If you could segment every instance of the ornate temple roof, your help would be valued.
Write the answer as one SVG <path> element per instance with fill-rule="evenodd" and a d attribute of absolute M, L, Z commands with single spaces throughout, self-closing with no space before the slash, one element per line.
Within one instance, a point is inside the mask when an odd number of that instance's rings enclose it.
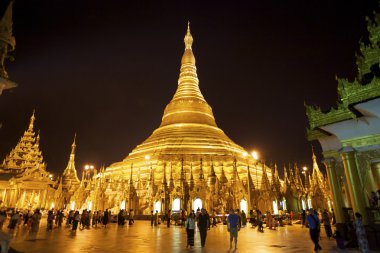
<path fill-rule="evenodd" d="M 37 168 L 37 167 L 45 169 L 45 165 L 43 161 L 42 153 L 39 148 L 39 144 L 40 136 L 35 134 L 34 129 L 34 125 L 35 117 L 33 111 L 30 121 L 28 129 L 24 133 L 20 140 L 17 144 L 14 149 L 12 149 L 9 155 L 7 155 L 3 162 L 1 172 L 6 172 L 19 173 L 31 168 Z"/>
<path fill-rule="evenodd" d="M 355 120 L 363 116 L 366 112 L 363 113 L 360 108 L 356 108 L 358 104 L 372 100 L 378 100 L 380 97 L 380 61 L 379 57 L 380 53 L 380 48 L 379 44 L 380 40 L 380 14 L 375 14 L 373 18 L 368 18 L 368 43 L 360 42 L 360 51 L 356 58 L 358 76 L 352 81 L 342 78 L 337 78 L 338 86 L 337 88 L 339 100 L 336 106 L 324 112 L 319 106 L 309 106 L 305 104 L 306 112 L 309 122 L 310 128 L 308 131 L 307 136 L 309 140 L 314 140 L 331 134 L 323 129 L 324 126 L 335 123 L 350 120 Z M 375 106 L 378 106 L 379 101 L 377 101 Z"/>
<path fill-rule="evenodd" d="M 108 169 L 112 171 L 118 167 L 128 167 L 133 163 L 134 167 L 147 162 L 143 158 L 148 155 L 154 159 L 158 159 L 162 160 L 166 156 L 176 156 L 181 157 L 190 155 L 199 157 L 206 156 L 229 157 L 228 160 L 232 162 L 234 158 L 242 160 L 245 150 L 241 147 L 233 142 L 216 124 L 212 109 L 203 96 L 199 87 L 199 80 L 197 76 L 196 61 L 192 48 L 193 40 L 190 30 L 190 26 L 188 25 L 187 32 L 184 39 L 185 49 L 184 53 L 182 57 L 177 89 L 172 99 L 165 109 L 163 115 L 161 125 L 143 143 L 139 145 L 121 162 L 113 164 Z"/>

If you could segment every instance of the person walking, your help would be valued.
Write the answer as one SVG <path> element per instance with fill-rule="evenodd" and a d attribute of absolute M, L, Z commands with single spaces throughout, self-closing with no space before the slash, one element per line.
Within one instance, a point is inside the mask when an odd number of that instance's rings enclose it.
<path fill-rule="evenodd" d="M 151 211 L 150 219 L 151 223 L 152 228 L 153 227 L 155 218 L 153 211 Z"/>
<path fill-rule="evenodd" d="M 332 235 L 332 231 L 331 226 L 330 218 L 328 213 L 327 210 L 323 210 L 325 211 L 322 214 L 322 221 L 324 225 L 325 231 L 328 238 L 331 239 Z"/>
<path fill-rule="evenodd" d="M 209 216 L 206 211 L 206 209 L 202 208 L 200 213 L 198 217 L 198 228 L 200 232 L 201 246 L 202 247 L 206 246 L 205 245 L 207 235 L 207 231 L 209 226 Z"/>
<path fill-rule="evenodd" d="M 232 241 L 234 240 L 235 245 L 235 249 L 237 249 L 237 243 L 238 231 L 240 230 L 239 217 L 237 214 L 235 214 L 233 209 L 230 209 L 229 215 L 227 219 L 228 232 L 230 233 L 230 250 L 232 247 Z"/>
<path fill-rule="evenodd" d="M 244 211 L 243 209 L 241 213 L 242 223 L 242 227 L 245 227 L 247 223 L 247 217 L 245 212 Z"/>
<path fill-rule="evenodd" d="M 169 228 L 170 227 L 171 217 L 171 210 L 168 210 L 167 215 L 167 227 Z"/>
<path fill-rule="evenodd" d="M 52 210 L 50 210 L 48 211 L 47 220 L 47 229 L 45 230 L 50 231 L 53 229 L 53 225 L 54 215 Z"/>
<path fill-rule="evenodd" d="M 302 229 L 305 225 L 306 217 L 306 211 L 302 209 L 301 215 L 302 221 Z"/>
<path fill-rule="evenodd" d="M 186 248 L 190 247 L 191 249 L 194 245 L 194 241 L 195 223 L 195 216 L 193 212 L 191 212 L 186 220 L 185 224 L 187 235 L 187 244 Z"/>
<path fill-rule="evenodd" d="M 40 222 L 42 215 L 39 209 L 36 209 L 32 216 L 30 217 L 31 223 L 30 237 L 32 241 L 36 240 L 37 233 L 39 229 Z"/>
<path fill-rule="evenodd" d="M 320 233 L 320 222 L 317 216 L 312 208 L 309 209 L 309 214 L 306 218 L 306 224 L 310 225 L 309 226 L 309 231 L 312 242 L 313 240 L 314 246 L 314 251 L 318 251 L 322 249 L 323 248 L 319 245 Z"/>
<path fill-rule="evenodd" d="M 106 228 L 107 228 L 108 221 L 109 219 L 109 215 L 108 210 L 107 208 L 104 212 L 102 221 L 105 229 Z"/>
<path fill-rule="evenodd" d="M 79 211 L 75 211 L 72 223 L 72 231 L 75 232 L 76 232 L 78 225 L 78 224 L 80 220 L 80 216 Z"/>
<path fill-rule="evenodd" d="M 365 229 L 362 222 L 362 216 L 360 213 L 356 212 L 355 215 L 355 221 L 353 222 L 356 232 L 359 249 L 360 252 L 363 253 L 368 253 L 369 251 L 368 241 L 367 238 L 366 234 Z"/>

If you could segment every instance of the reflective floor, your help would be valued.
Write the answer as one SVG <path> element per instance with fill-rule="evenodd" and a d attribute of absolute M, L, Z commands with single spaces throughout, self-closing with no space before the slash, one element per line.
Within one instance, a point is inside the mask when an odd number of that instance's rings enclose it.
<path fill-rule="evenodd" d="M 225 225 L 219 225 L 215 228 L 211 228 L 208 232 L 205 248 L 201 248 L 200 244 L 199 231 L 195 235 L 195 246 L 191 249 L 186 249 L 186 233 L 184 228 L 172 226 L 168 228 L 162 224 L 156 227 L 151 227 L 149 221 L 136 221 L 134 225 L 121 227 L 116 224 L 110 224 L 108 228 L 101 227 L 81 230 L 73 233 L 67 227 L 55 228 L 49 232 L 46 231 L 46 223 L 42 223 L 39 231 L 37 235 L 36 240 L 32 240 L 27 229 L 21 226 L 14 231 L 14 237 L 11 242 L 11 247 L 18 251 L 28 253 L 55 252 L 53 253 L 74 252 L 89 252 L 93 253 L 102 252 L 132 252 L 136 253 L 143 252 L 257 252 L 313 252 L 313 245 L 309 237 L 308 230 L 299 225 L 287 226 L 273 230 L 265 229 L 264 233 L 260 233 L 255 229 L 248 227 L 241 229 L 238 236 L 238 250 L 229 250 L 229 235 Z M 337 249 L 335 245 L 335 240 L 327 240 L 323 230 L 322 235 L 321 245 L 323 249 L 321 252 L 360 252 L 356 250 L 350 250 L 342 251 Z"/>

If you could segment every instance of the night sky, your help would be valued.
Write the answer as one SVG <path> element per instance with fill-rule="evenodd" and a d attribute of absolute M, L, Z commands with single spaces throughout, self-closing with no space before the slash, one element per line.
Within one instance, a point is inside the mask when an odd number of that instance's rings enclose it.
<path fill-rule="evenodd" d="M 27 128 L 32 111 L 36 110 L 35 130 L 41 133 L 41 147 L 48 170 L 57 173 L 62 173 L 68 161 L 74 134 L 77 133 L 76 167 L 81 172 L 85 163 L 92 163 L 98 167 L 120 161 L 125 158 L 134 147 L 144 141 L 160 124 L 164 109 L 175 93 L 184 46 L 183 39 L 189 19 L 194 40 L 193 49 L 196 58 L 201 91 L 213 110 L 218 126 L 235 142 L 248 150 L 256 149 L 267 163 L 276 161 L 280 168 L 285 164 L 297 162 L 299 166 L 312 166 L 310 145 L 305 136 L 307 124 L 304 102 L 328 109 L 337 103 L 336 76 L 352 80 L 356 75 L 355 55 L 359 47 L 359 40 L 366 35 L 366 18 L 378 5 L 377 1 L 362 0 L 348 1 L 315 0 L 283 1 L 111 1 L 90 0 L 72 1 L 50 0 L 28 1 L 16 0 L 14 7 L 14 34 L 16 41 L 15 62 L 6 62 L 9 78 L 18 83 L 20 87 L 5 91 L 0 97 L 0 163 L 16 144 Z M 321 150 L 317 141 L 314 145 L 319 159 Z"/>

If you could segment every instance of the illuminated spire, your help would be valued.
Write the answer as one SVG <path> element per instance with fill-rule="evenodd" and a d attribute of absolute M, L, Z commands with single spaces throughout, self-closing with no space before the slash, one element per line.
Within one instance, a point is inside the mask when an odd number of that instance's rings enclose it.
<path fill-rule="evenodd" d="M 33 131 L 35 118 L 35 110 L 33 110 L 33 113 L 31 117 L 28 129 L 28 131 Z"/>
<path fill-rule="evenodd" d="M 196 61 L 192 50 L 193 38 L 190 32 L 190 26 L 188 22 L 187 32 L 184 38 L 185 50 L 181 62 L 181 66 L 177 90 L 171 102 L 166 106 L 162 120 L 161 127 L 164 126 L 177 123 L 196 123 L 205 124 L 213 126 L 216 126 L 215 120 L 211 108 L 203 97 L 199 87 L 199 80 L 197 76 Z"/>
<path fill-rule="evenodd" d="M 190 32 L 190 23 L 188 20 L 187 34 L 186 34 L 184 39 L 185 45 L 185 49 L 189 49 L 191 50 L 192 48 L 193 38 Z"/>
<path fill-rule="evenodd" d="M 77 175 L 77 171 L 75 167 L 75 159 L 76 135 L 75 133 L 73 142 L 71 146 L 72 147 L 69 159 L 67 166 L 64 171 L 62 176 L 64 188 L 65 188 L 72 192 L 76 190 L 80 183 L 80 181 Z"/>

